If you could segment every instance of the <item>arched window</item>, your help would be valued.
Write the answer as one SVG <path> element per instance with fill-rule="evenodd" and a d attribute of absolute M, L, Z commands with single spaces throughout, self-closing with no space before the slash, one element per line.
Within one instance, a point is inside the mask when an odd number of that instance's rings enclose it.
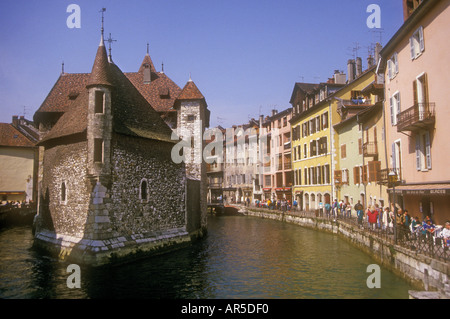
<path fill-rule="evenodd" d="M 147 201 L 148 199 L 148 183 L 146 179 L 142 179 L 141 181 L 140 188 L 140 199 L 143 201 Z"/>

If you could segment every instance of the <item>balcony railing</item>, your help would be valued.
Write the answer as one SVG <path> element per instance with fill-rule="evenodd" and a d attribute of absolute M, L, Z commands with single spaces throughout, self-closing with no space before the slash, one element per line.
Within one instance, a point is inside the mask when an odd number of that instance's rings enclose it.
<path fill-rule="evenodd" d="M 363 155 L 366 156 L 377 156 L 378 154 L 378 150 L 377 143 L 375 142 L 367 142 L 363 144 Z"/>
<path fill-rule="evenodd" d="M 434 125 L 435 121 L 435 103 L 418 103 L 406 110 L 397 115 L 397 132 L 408 131 L 414 131 L 428 127 Z"/>

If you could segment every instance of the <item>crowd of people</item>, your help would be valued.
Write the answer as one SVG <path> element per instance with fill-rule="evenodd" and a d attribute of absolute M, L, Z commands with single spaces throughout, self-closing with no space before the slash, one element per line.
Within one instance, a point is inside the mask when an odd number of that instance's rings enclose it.
<path fill-rule="evenodd" d="M 339 219 L 352 219 L 356 218 L 358 226 L 363 228 L 365 223 L 371 230 L 383 230 L 390 234 L 394 234 L 394 227 L 396 228 L 398 240 L 408 240 L 414 237 L 423 240 L 430 240 L 440 238 L 445 249 L 450 248 L 450 221 L 447 221 L 444 226 L 436 225 L 428 215 L 421 221 L 418 216 L 412 217 L 407 210 L 399 207 L 381 207 L 377 204 L 371 205 L 365 209 L 359 200 L 355 205 L 335 199 L 332 204 L 319 205 L 318 216 L 336 220 Z M 279 210 L 283 212 L 292 211 L 296 211 L 300 209 L 296 200 L 291 203 L 288 199 L 265 200 L 261 200 L 256 199 L 254 205 L 259 208 L 264 208 L 272 210 Z M 250 201 L 247 197 L 245 205 L 250 206 Z"/>
<path fill-rule="evenodd" d="M 0 207 L 1 209 L 18 208 L 27 208 L 33 206 L 34 204 L 32 200 L 28 201 L 11 201 L 5 200 L 0 202 Z"/>

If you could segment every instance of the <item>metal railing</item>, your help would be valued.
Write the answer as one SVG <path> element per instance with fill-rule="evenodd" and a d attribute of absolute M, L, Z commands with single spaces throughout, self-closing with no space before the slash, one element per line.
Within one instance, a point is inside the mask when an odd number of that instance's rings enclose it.
<path fill-rule="evenodd" d="M 397 131 L 411 131 L 433 124 L 435 120 L 435 105 L 434 101 L 429 103 L 418 103 L 397 115 Z"/>
<path fill-rule="evenodd" d="M 318 209 L 305 211 L 292 207 L 287 207 L 284 211 L 275 206 L 271 209 L 261 204 L 257 208 L 262 209 L 287 213 L 296 216 L 307 218 L 318 218 L 336 221 L 348 224 L 358 228 L 362 231 L 370 234 L 386 241 L 392 244 L 396 244 L 410 250 L 427 256 L 439 260 L 446 262 L 450 262 L 450 247 L 445 243 L 441 233 L 442 228 L 438 228 L 432 233 L 426 233 L 420 225 L 414 230 L 399 224 L 396 225 L 397 241 L 394 235 L 394 224 L 385 225 L 380 221 L 374 224 L 369 223 L 366 215 L 361 221 L 356 217 L 356 213 L 353 209 L 349 216 L 342 212 L 333 213 L 327 214 L 324 209 Z"/>
<path fill-rule="evenodd" d="M 363 144 L 363 155 L 366 156 L 377 156 L 378 154 L 378 147 L 376 142 L 367 142 Z"/>

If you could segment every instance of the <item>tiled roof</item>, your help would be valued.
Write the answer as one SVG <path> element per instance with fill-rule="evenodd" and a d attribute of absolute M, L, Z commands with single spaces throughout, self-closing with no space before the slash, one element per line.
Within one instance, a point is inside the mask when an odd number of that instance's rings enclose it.
<path fill-rule="evenodd" d="M 60 76 L 53 87 L 50 91 L 46 98 L 37 111 L 37 113 L 48 112 L 65 112 L 70 104 L 73 102 L 73 98 L 82 91 L 86 87 L 89 76 L 89 74 L 87 73 L 70 74 L 64 73 L 60 75 Z"/>
<path fill-rule="evenodd" d="M 138 71 L 139 73 L 143 73 L 144 69 L 146 64 L 150 66 L 150 69 L 152 73 L 156 73 L 156 70 L 152 61 L 149 55 L 150 54 L 146 54 L 146 56 L 144 58 Z"/>
<path fill-rule="evenodd" d="M 112 86 L 112 76 L 110 73 L 109 63 L 105 47 L 102 39 L 95 58 L 93 67 L 90 75 L 88 81 L 87 86 L 100 85 Z"/>
<path fill-rule="evenodd" d="M 166 141 L 171 141 L 171 135 L 172 131 L 162 119 L 159 113 L 154 110 L 149 103 L 146 98 L 141 95 L 138 90 L 114 63 L 110 63 L 102 66 L 108 74 L 108 84 L 114 87 L 110 90 L 112 94 L 111 98 L 113 118 L 113 130 L 118 133 Z M 84 88 L 72 103 L 69 104 L 65 112 L 41 142 L 44 143 L 50 140 L 84 132 L 87 128 L 88 89 Z M 99 63 L 96 57 L 93 70 L 95 72 L 95 65 Z M 104 85 L 105 81 L 99 84 Z M 96 79 L 91 76 L 90 79 Z"/>
<path fill-rule="evenodd" d="M 35 144 L 31 141 L 11 124 L 7 123 L 0 123 L 0 146 L 26 147 L 33 147 Z"/>
<path fill-rule="evenodd" d="M 143 79 L 143 73 L 140 72 L 136 73 L 125 73 L 125 74 L 131 82 L 146 99 L 150 104 L 156 111 L 161 112 L 174 111 L 173 107 L 177 97 L 181 92 L 181 88 L 177 85 L 168 77 L 162 73 L 152 73 L 152 80 L 150 84 L 144 84 Z M 168 95 L 163 95 L 160 93 L 166 93 L 167 91 Z"/>
<path fill-rule="evenodd" d="M 191 80 L 187 82 L 182 91 L 178 97 L 177 100 L 199 100 L 204 99 L 204 97 L 193 81 L 192 82 Z"/>

